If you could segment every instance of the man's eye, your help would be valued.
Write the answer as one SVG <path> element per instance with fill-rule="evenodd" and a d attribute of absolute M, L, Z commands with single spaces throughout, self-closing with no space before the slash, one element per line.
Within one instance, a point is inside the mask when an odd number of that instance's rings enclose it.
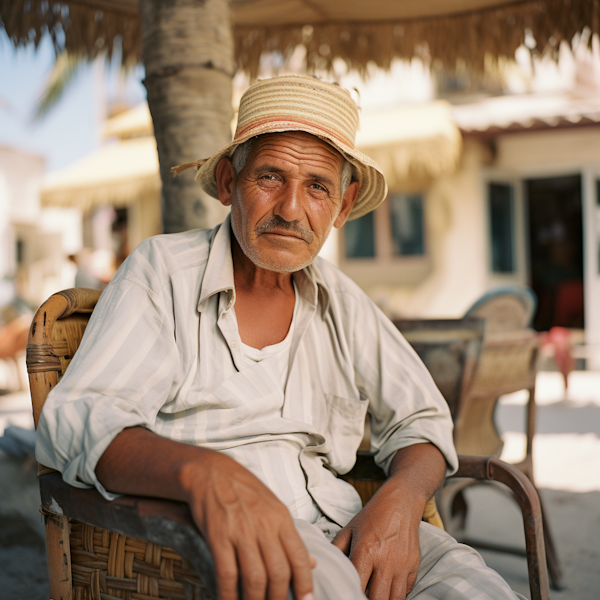
<path fill-rule="evenodd" d="M 320 184 L 316 183 L 312 183 L 311 186 L 313 189 L 325 192 L 327 192 L 327 189 L 323 186 Z"/>
<path fill-rule="evenodd" d="M 277 179 L 277 177 L 275 175 L 271 174 L 264 174 L 259 177 L 263 180 L 268 181 L 276 181 Z"/>

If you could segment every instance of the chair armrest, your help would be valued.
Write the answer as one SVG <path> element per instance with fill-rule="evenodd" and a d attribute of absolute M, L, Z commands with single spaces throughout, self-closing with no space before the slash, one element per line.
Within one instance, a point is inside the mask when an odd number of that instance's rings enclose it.
<path fill-rule="evenodd" d="M 509 487 L 515 495 L 523 516 L 528 570 L 530 577 L 530 584 L 531 598 L 545 600 L 549 599 L 549 584 L 544 543 L 541 504 L 537 493 L 531 481 L 519 470 L 495 457 L 487 457 L 459 455 L 459 470 L 451 477 L 462 477 L 501 482 Z"/>
<path fill-rule="evenodd" d="M 60 473 L 54 472 L 39 476 L 42 511 L 63 515 L 94 526 L 110 530 L 136 539 L 169 547 L 181 555 L 201 578 L 212 597 L 217 597 L 217 589 L 212 555 L 208 546 L 195 525 L 187 504 L 169 500 L 131 496 L 122 496 L 112 501 L 108 501 L 101 496 L 97 490 L 76 488 L 64 482 Z"/>
<path fill-rule="evenodd" d="M 94 489 L 75 488 L 64 482 L 60 473 L 52 472 L 39 476 L 42 509 L 46 512 L 63 515 L 74 519 L 144 541 L 167 546 L 179 553 L 202 579 L 210 594 L 217 596 L 214 562 L 209 548 L 194 523 L 187 504 L 169 500 L 131 496 L 122 496 L 112 501 L 107 501 Z M 530 481 L 520 471 L 494 457 L 463 456 L 459 457 L 459 470 L 451 477 L 466 477 L 481 480 L 491 480 L 505 483 L 514 493 L 523 513 L 528 567 L 529 573 L 537 573 L 536 577 L 530 579 L 531 597 L 543 600 L 549 599 L 549 587 L 542 528 L 541 506 L 535 489 Z"/>

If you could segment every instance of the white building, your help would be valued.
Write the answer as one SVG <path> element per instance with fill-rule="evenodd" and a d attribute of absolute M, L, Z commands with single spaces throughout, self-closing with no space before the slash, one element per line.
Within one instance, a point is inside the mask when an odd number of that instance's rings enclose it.
<path fill-rule="evenodd" d="M 399 182 L 390 186 L 390 200 L 362 223 L 350 223 L 340 241 L 340 265 L 391 315 L 411 317 L 459 317 L 483 293 L 497 286 L 516 283 L 530 285 L 538 295 L 539 307 L 535 323 L 540 330 L 556 325 L 585 329 L 586 341 L 592 351 L 600 347 L 600 96 L 582 97 L 564 93 L 554 94 L 498 97 L 453 107 L 452 118 L 462 132 L 463 144 L 459 166 L 455 171 L 423 183 L 420 189 L 408 189 Z M 354 239 L 362 240 L 361 245 L 351 246 Z"/>

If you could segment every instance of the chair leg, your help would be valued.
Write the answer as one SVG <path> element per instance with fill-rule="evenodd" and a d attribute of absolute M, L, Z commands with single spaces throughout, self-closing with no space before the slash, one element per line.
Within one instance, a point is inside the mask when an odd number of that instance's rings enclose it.
<path fill-rule="evenodd" d="M 69 535 L 70 527 L 67 516 L 44 512 L 45 521 L 46 543 L 48 566 L 50 599 L 55 600 L 72 600 L 73 594 L 71 571 L 71 561 Z"/>

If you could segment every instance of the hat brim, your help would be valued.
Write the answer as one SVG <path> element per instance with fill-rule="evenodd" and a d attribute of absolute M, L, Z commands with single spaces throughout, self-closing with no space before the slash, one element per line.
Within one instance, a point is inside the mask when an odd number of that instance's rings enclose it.
<path fill-rule="evenodd" d="M 279 133 L 291 131 L 301 131 L 314 135 L 336 149 L 347 160 L 353 165 L 355 178 L 360 186 L 355 203 L 349 215 L 348 220 L 356 219 L 375 209 L 387 197 L 387 185 L 383 174 L 378 164 L 369 157 L 354 148 L 349 147 L 341 140 L 336 140 L 329 132 L 309 123 L 301 123 L 283 118 L 279 120 L 271 117 L 266 121 L 246 130 L 223 149 L 209 158 L 182 167 L 194 166 L 197 171 L 195 179 L 206 193 L 213 197 L 218 199 L 218 192 L 216 178 L 216 168 L 223 157 L 231 158 L 236 148 L 251 138 L 269 133 Z M 183 169 L 173 170 L 177 172 Z"/>

